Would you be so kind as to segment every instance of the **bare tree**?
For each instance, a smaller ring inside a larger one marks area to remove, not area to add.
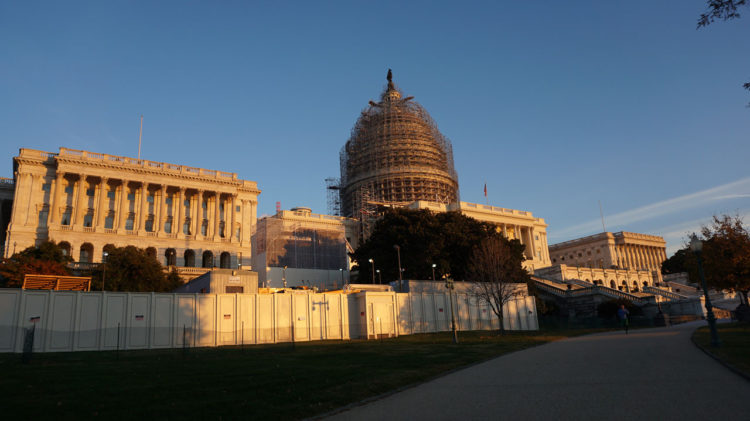
[[[474,250],[469,263],[469,271],[472,281],[471,293],[481,301],[488,304],[498,319],[500,332],[504,335],[503,318],[503,309],[508,302],[523,294],[524,288],[518,283],[525,283],[529,279],[529,275],[522,266],[524,246],[517,240],[509,240],[500,236],[493,236],[482,241]]]

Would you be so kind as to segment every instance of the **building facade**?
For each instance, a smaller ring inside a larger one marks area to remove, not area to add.
[[[526,259],[523,263],[525,269],[532,271],[536,268],[550,266],[550,257],[548,249],[546,229],[547,225],[543,219],[534,217],[531,212],[465,202],[446,204],[424,201],[418,201],[406,206],[411,209],[427,209],[437,212],[459,211],[464,215],[481,221],[493,224],[506,238],[519,240],[525,247],[524,255]]]
[[[640,292],[645,287],[657,286],[658,279],[655,279],[653,271],[647,270],[637,270],[581,267],[562,264],[558,264],[553,266],[534,270],[534,275],[545,279],[566,283],[577,280],[587,282],[596,285],[604,286],[626,292]]]
[[[238,179],[237,174],[92,152],[61,148],[57,153],[22,148],[14,161],[14,188],[12,212],[7,229],[5,257],[46,240],[56,241],[80,264],[101,262],[105,245],[120,246],[132,245],[145,249],[166,265],[181,268],[181,273],[198,275],[213,267],[234,268],[251,266],[252,253],[251,240],[255,229],[258,191],[256,182]]]
[[[305,286],[323,289],[341,288],[344,284],[349,282],[351,262],[347,254],[357,247],[358,221],[350,218],[312,213],[310,208],[298,207],[289,210],[280,210],[274,215],[258,219],[256,234],[254,238],[254,267],[258,272],[259,284],[265,287]]]
[[[607,269],[646,270],[657,273],[656,278],[661,281],[661,264],[666,258],[666,243],[663,237],[651,235],[627,232],[606,232],[551,245],[549,249],[552,264],[562,264],[572,266]]]

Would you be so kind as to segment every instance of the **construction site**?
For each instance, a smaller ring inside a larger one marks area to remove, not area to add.
[[[352,130],[350,138],[340,152],[340,166],[341,178],[338,183],[332,179],[327,180],[329,192],[337,192],[341,203],[329,204],[329,211],[362,221],[361,237],[365,238],[369,235],[368,220],[374,219],[380,207],[400,207],[419,200],[423,200],[444,204],[457,203],[459,199],[458,179],[454,166],[451,142],[440,133],[435,123],[424,108],[410,97],[405,97],[392,81],[392,74],[389,69],[387,86],[381,95],[380,102],[370,101],[368,107],[364,109]]]

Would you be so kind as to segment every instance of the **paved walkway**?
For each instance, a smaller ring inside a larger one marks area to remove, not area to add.
[[[706,322],[694,322],[673,327],[631,331],[629,335],[619,332],[597,334],[560,341],[503,356],[367,404],[334,415],[333,419],[380,420],[436,420],[481,419],[555,420],[564,419],[680,420],[704,418],[733,420],[750,418],[750,382],[727,369],[695,347],[690,340],[693,330]]]

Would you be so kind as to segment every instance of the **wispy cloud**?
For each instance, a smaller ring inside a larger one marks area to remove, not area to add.
[[[718,201],[750,197],[750,177],[697,192],[658,202],[630,210],[607,216],[606,221],[608,227],[622,227],[632,223],[671,214],[706,205]],[[601,223],[600,219],[593,219],[583,223],[554,231],[549,236],[555,239],[567,239],[599,231]]]

